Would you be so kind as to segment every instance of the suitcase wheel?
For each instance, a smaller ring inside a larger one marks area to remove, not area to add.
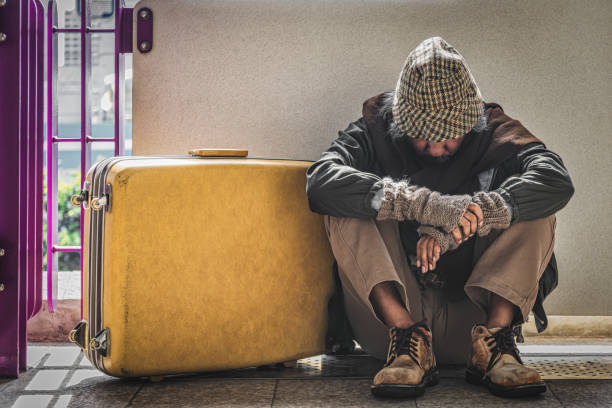
[[[291,361],[286,361],[281,363],[282,365],[283,366],[287,368],[292,368],[296,366],[297,364],[297,360],[289,360]]]

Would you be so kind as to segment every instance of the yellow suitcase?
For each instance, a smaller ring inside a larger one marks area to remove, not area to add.
[[[231,369],[292,361],[325,352],[325,335],[327,327],[327,306],[334,289],[332,271],[333,257],[320,215],[310,212],[305,189],[305,174],[312,161],[248,157],[246,151],[198,149],[185,156],[150,156],[114,157],[100,161],[90,169],[84,189],[72,202],[85,205],[83,320],[71,333],[70,338],[81,347],[94,366],[113,377],[160,376],[181,373]]]

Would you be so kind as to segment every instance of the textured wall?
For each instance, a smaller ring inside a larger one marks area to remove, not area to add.
[[[612,92],[612,1],[523,0],[510,2],[490,1],[418,1],[358,0],[327,1],[299,0],[234,1],[230,0],[181,1],[147,0],[137,3],[135,10],[146,5],[154,11],[154,46],[152,52],[143,55],[134,47],[133,117],[133,154],[182,154],[192,147],[247,148],[250,156],[286,157],[316,160],[335,137],[337,131],[360,116],[364,99],[394,87],[406,56],[420,41],[437,34],[456,47],[465,57],[486,101],[498,102],[509,115],[517,119],[563,158],[576,185],[576,193],[567,207],[558,213],[556,251],[560,272],[559,287],[544,304],[550,314],[583,315],[611,315],[612,257],[607,240],[610,230],[612,187],[609,181],[612,165],[607,157],[612,153],[611,120]]]

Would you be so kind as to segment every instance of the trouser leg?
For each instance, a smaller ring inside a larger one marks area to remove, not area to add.
[[[478,260],[464,288],[466,293],[470,298],[481,310],[486,311],[490,302],[490,294],[494,293],[506,299],[518,307],[521,312],[520,320],[525,321],[535,302],[538,290],[538,282],[552,255],[555,239],[556,215],[528,221],[519,222],[502,231],[498,230],[490,232],[497,235]]]
[[[377,284],[388,280],[395,284],[406,308],[415,322],[423,318],[421,295],[418,284],[410,268],[401,243],[397,221],[393,220],[378,221],[374,219],[347,218],[324,215],[324,223],[333,253],[338,265],[339,276],[342,284],[347,315],[356,338],[365,351],[377,358],[385,360],[387,355],[388,341],[388,328],[376,314],[369,298],[372,288]]]
[[[428,306],[424,308],[426,316],[431,325],[434,344],[434,351],[438,364],[465,364],[471,344],[470,332],[473,325],[483,322],[487,315],[466,296],[458,300],[450,301],[443,291],[439,289],[428,289],[423,292],[423,303]]]
[[[391,281],[395,283],[404,303],[415,321],[425,318],[432,330],[436,358],[439,364],[464,364],[470,345],[470,329],[474,324],[485,322],[491,291],[507,299],[519,307],[525,320],[534,303],[537,293],[539,279],[551,257],[554,243],[555,216],[515,224],[503,231],[495,230],[491,232],[490,243],[478,256],[478,260],[465,286],[466,297],[457,301],[449,301],[442,291],[429,288],[421,290],[408,263],[401,244],[397,222],[393,220],[377,221],[373,219],[340,218],[324,215],[324,223],[336,261],[344,293],[346,311],[356,339],[366,352],[383,361],[386,357],[388,342],[388,328],[376,315],[369,299],[370,291],[378,282]]]

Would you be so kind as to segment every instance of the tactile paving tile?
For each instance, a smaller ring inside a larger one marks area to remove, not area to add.
[[[579,357],[563,356],[561,357],[535,357],[523,358],[525,365],[537,369],[543,379],[612,379],[612,357]]]

